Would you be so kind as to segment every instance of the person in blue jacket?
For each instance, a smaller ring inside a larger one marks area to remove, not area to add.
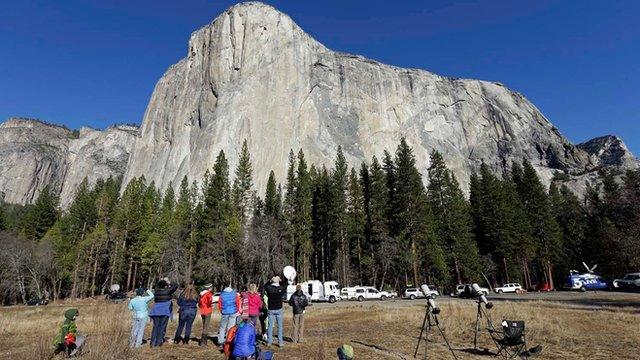
[[[193,284],[188,284],[179,297],[177,303],[179,307],[179,319],[177,328],[174,339],[174,344],[177,344],[181,342],[184,344],[188,344],[190,338],[192,326],[197,313],[197,307],[199,299],[199,296]],[[181,336],[184,328],[184,338]]]
[[[218,345],[222,348],[225,341],[227,332],[236,324],[236,318],[240,312],[241,308],[241,304],[240,297],[236,290],[228,286],[220,294],[218,302],[218,308],[221,314],[218,337]]]
[[[153,322],[153,326],[150,346],[153,347],[162,346],[164,339],[169,318],[172,313],[172,298],[173,294],[177,289],[177,285],[170,282],[168,278],[165,277],[157,282],[154,292],[154,304],[149,314]]]
[[[133,348],[141,347],[143,338],[145,327],[149,317],[148,304],[150,301],[154,299],[154,295],[150,290],[146,290],[143,288],[138,288],[136,291],[136,297],[130,300],[127,308],[133,312],[133,325],[131,333],[130,345]]]
[[[234,344],[231,358],[233,359],[253,357],[256,353],[256,349],[255,345],[256,339],[256,330],[253,324],[249,320],[244,320],[242,324],[238,328],[236,332],[233,344]]]

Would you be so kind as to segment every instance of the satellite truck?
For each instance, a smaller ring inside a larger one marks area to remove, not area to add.
[[[587,272],[582,274],[575,270],[571,270],[569,275],[566,280],[564,287],[569,290],[578,290],[583,292],[589,290],[604,290],[610,288],[610,283],[599,275],[595,274],[594,271],[597,266],[597,264],[592,267],[587,266],[586,262],[582,262],[583,266],[586,268]]]
[[[323,282],[318,280],[309,280],[300,284],[303,292],[308,296],[311,301],[332,303],[342,299],[337,281],[327,281]],[[286,266],[283,271],[283,273],[288,282],[286,295],[286,299],[288,302],[292,294],[296,291],[295,278],[297,274],[296,270],[291,266]]]

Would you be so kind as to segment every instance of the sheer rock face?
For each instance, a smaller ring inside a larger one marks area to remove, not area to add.
[[[211,168],[219,151],[224,150],[233,170],[237,164],[242,142],[246,138],[252,156],[255,188],[262,195],[270,169],[274,170],[279,181],[285,178],[289,151],[303,150],[309,163],[332,165],[339,145],[352,167],[371,160],[372,156],[382,157],[384,149],[393,152],[402,136],[413,147],[419,169],[426,178],[432,149],[440,151],[464,189],[468,189],[469,176],[483,161],[500,174],[515,161],[529,159],[547,184],[555,172],[585,175],[611,159],[608,153],[618,154],[623,145],[608,145],[602,154],[588,146],[575,147],[523,96],[493,82],[443,77],[423,70],[398,68],[357,56],[331,51],[305,33],[287,16],[267,5],[251,2],[231,7],[206,26],[192,34],[186,58],[171,66],[157,84],[145,113],[139,135],[135,129],[116,127],[101,132],[83,128],[77,140],[69,130],[36,122],[11,120],[0,127],[0,192],[4,192],[6,201],[20,203],[31,202],[46,183],[50,182],[60,191],[63,204],[68,204],[79,183],[87,175],[92,183],[99,177],[124,174],[124,184],[134,177],[144,176],[163,189],[172,184],[177,187],[184,176],[200,181],[206,170]]]
[[[23,204],[33,202],[42,189],[48,184],[60,195],[61,207],[66,208],[72,199],[78,186],[86,176],[91,185],[98,179],[123,175],[137,135],[137,128],[129,126],[115,126],[102,131],[85,128],[75,133],[65,128],[29,119],[12,118],[0,125],[0,195],[6,202]]]
[[[281,182],[284,177],[289,150],[303,149],[309,161],[318,164],[331,164],[340,144],[350,165],[357,166],[363,161],[369,162],[374,155],[380,157],[385,149],[393,152],[402,136],[414,149],[419,169],[425,175],[432,149],[439,150],[463,186],[467,189],[470,173],[484,161],[499,172],[514,160],[529,159],[547,182],[555,171],[577,172],[594,167],[591,157],[565,139],[535,107],[521,95],[497,83],[443,77],[421,70],[394,67],[356,56],[331,51],[307,35],[287,16],[266,5],[258,3],[243,3],[230,8],[208,25],[192,34],[187,57],[171,67],[157,84],[144,118],[142,127],[124,181],[142,175],[165,188],[171,181],[175,186],[186,174],[191,179],[200,179],[206,170],[212,166],[218,151],[224,150],[233,168],[237,162],[241,143],[246,138],[252,156],[256,189],[263,193],[269,171],[273,169]]]

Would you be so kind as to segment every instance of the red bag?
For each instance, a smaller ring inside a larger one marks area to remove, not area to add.
[[[65,340],[65,346],[68,347],[69,347],[75,344],[76,338],[75,334],[71,333],[68,333],[65,337],[64,342]]]

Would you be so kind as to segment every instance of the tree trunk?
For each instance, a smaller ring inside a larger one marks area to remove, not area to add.
[[[455,254],[454,256],[454,267],[456,275],[457,280],[457,284],[462,284],[462,280],[458,261],[455,257]],[[416,285],[417,287],[417,284]]]
[[[135,262],[134,265],[132,280],[132,288],[135,289],[137,288],[137,278],[138,262]]]
[[[190,248],[189,251],[188,263],[187,270],[187,283],[191,283],[192,276],[193,262],[193,248]]]
[[[128,269],[127,277],[127,281],[125,289],[127,291],[131,290],[130,285],[131,287],[131,283],[132,277],[131,279],[132,274],[133,260],[133,258],[130,258]]]
[[[509,273],[507,264],[506,259],[506,257],[503,257],[503,263],[505,275],[506,283],[509,283],[510,281]]]
[[[95,296],[96,288],[96,279],[98,263],[98,256],[95,256],[93,267],[92,275],[91,290],[91,297],[93,297]]]
[[[554,285],[552,271],[552,265],[550,261],[547,261],[547,274],[548,280],[550,287],[553,291],[554,288],[555,290]]]
[[[412,239],[411,244],[412,267],[413,277],[413,286],[417,286],[418,282],[419,284],[418,277],[418,272],[417,255],[417,251],[415,241],[416,240]]]

